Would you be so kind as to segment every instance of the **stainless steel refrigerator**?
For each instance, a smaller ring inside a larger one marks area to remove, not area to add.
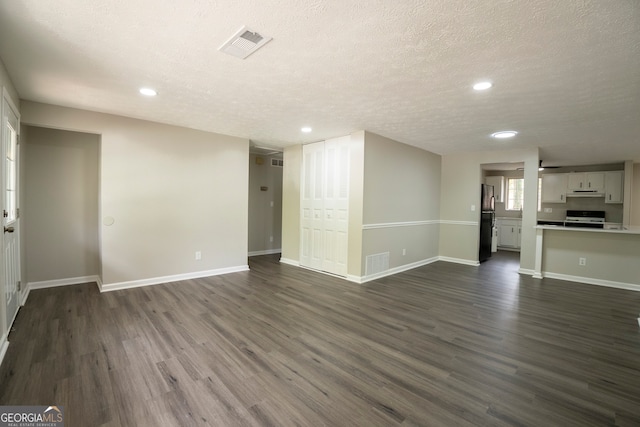
[[[481,211],[480,228],[479,261],[482,262],[491,257],[492,229],[494,225],[495,217],[495,208],[494,187],[491,185],[481,184]]]

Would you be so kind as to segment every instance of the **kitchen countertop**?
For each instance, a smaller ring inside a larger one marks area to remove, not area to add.
[[[622,234],[640,234],[640,226],[630,226],[623,229],[602,229],[598,228],[578,227],[569,227],[562,225],[538,225],[534,228],[544,230],[567,231],[592,232],[599,233]]]

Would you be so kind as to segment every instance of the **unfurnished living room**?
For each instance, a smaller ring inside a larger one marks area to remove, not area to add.
[[[0,1],[1,171],[3,224],[0,277],[0,425],[121,426],[640,426],[640,17],[640,2],[587,0],[387,1],[127,1]]]

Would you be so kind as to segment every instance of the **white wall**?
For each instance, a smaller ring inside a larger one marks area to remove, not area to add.
[[[284,165],[283,174],[283,193],[282,216],[282,244],[281,261],[288,262],[294,264],[299,263],[300,247],[300,196],[301,170],[303,158],[302,153],[302,145],[296,145],[285,148],[283,154]]]
[[[467,152],[442,155],[441,205],[440,256],[466,263],[478,263],[478,253],[480,209],[480,186],[482,180],[481,164],[525,162],[524,177],[525,181],[524,198],[524,208],[522,219],[521,269],[526,272],[533,272],[535,257],[535,232],[537,208],[538,153],[537,149]],[[475,210],[470,209],[473,204]]]
[[[364,159],[363,236],[361,270],[361,275],[366,275],[366,256],[389,252],[389,269],[426,261],[438,256],[439,233],[440,195],[441,188],[440,177],[440,156],[369,132],[365,132]]]
[[[21,278],[27,283],[69,279],[91,276],[100,276],[99,235],[99,135],[27,126],[23,126],[21,149],[25,171],[25,179],[22,184],[24,202],[22,206],[22,230],[26,256],[22,260],[26,269],[26,277]]]
[[[249,233],[248,249],[250,255],[254,254],[275,253],[281,250],[282,221],[282,196],[283,168],[271,166],[271,158],[281,159],[281,156],[271,157],[252,153],[249,157],[249,212],[248,221]],[[261,158],[261,163],[255,160]],[[261,189],[266,186],[266,191]]]
[[[100,199],[102,280],[105,285],[148,283],[156,279],[189,275],[203,275],[246,268],[247,263],[248,167],[249,140],[117,116],[23,101],[23,122],[32,125],[101,134],[101,195]],[[195,261],[195,251],[202,251],[202,260]],[[112,217],[114,225],[106,225]]]
[[[544,230],[544,244],[542,263],[542,269],[545,276],[563,278],[588,283],[612,283],[618,286],[640,290],[640,263],[638,263],[638,254],[640,254],[640,235],[560,230]],[[580,267],[579,262],[580,257],[586,258],[586,265]]]

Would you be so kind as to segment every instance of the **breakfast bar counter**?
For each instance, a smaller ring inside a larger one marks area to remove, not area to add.
[[[540,225],[536,226],[537,230],[542,230],[571,231],[586,232],[607,233],[630,234],[640,234],[640,226],[636,226],[624,227],[617,229],[599,228],[577,227],[573,227],[561,225],[551,225],[547,224],[545,225]],[[538,231],[537,235],[542,233]]]
[[[548,277],[593,284],[627,289],[640,290],[640,227],[635,226],[616,229],[577,227],[570,227],[559,225],[537,225],[536,230],[536,238],[534,278]]]

